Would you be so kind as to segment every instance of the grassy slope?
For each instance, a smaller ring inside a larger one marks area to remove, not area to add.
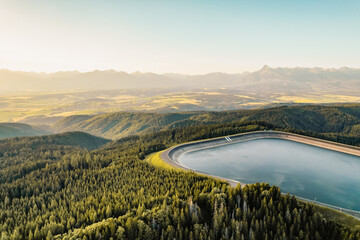
[[[315,208],[317,212],[321,213],[323,217],[327,219],[336,221],[336,222],[350,227],[354,227],[356,226],[360,227],[360,220],[357,219],[347,214],[333,209],[318,205],[314,204],[312,204]],[[300,202],[301,202],[301,200],[297,200]]]
[[[163,161],[160,156],[163,151],[161,151],[149,155],[145,160],[146,161],[150,164],[156,167],[169,170],[178,170],[169,164]]]

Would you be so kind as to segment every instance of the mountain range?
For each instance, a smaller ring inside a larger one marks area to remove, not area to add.
[[[351,91],[355,89],[360,89],[360,69],[343,67],[338,69],[308,68],[272,68],[266,65],[258,71],[252,72],[246,72],[239,74],[230,74],[218,72],[201,75],[167,74],[145,73],[137,72],[133,73],[119,72],[112,70],[85,72],[74,71],[49,73],[41,73],[14,71],[4,69],[0,71],[0,82],[1,86],[0,93],[9,93],[31,91],[58,91],[81,90],[98,90],[121,89],[168,88],[193,89],[204,88],[215,89],[220,88],[245,89],[254,91],[265,90],[288,91],[296,90],[301,91]]]

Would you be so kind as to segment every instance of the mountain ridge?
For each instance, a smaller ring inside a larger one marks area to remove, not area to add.
[[[190,75],[186,74],[170,73],[161,74],[148,72],[144,73],[140,72],[128,73],[123,71],[107,70],[102,71],[98,70],[89,72],[69,71],[63,71],[51,73],[44,73],[13,71],[5,69],[0,69],[0,83],[4,86],[1,91],[2,92],[40,91],[61,90],[89,90],[128,89],[151,88],[179,88],[186,89],[209,88],[247,88],[252,89],[252,83],[270,84],[267,88],[276,89],[275,83],[280,84],[292,82],[307,82],[310,88],[317,87],[322,84],[324,90],[334,90],[332,86],[335,82],[339,91],[347,89],[351,89],[355,86],[360,88],[360,68],[352,68],[344,67],[335,69],[333,68],[304,68],[300,67],[292,68],[286,68],[282,67],[274,68],[265,65],[258,71],[238,73],[230,73],[216,72],[204,74]],[[297,85],[291,86],[290,84],[286,87],[291,87],[295,90],[303,88]],[[323,81],[330,83],[330,87],[325,86]]]
[[[21,137],[26,136],[37,136],[49,134],[52,132],[50,131],[44,130],[44,129],[27,124],[23,123],[0,123],[0,139],[5,138]]]
[[[323,133],[344,133],[355,136],[360,134],[360,104],[347,104],[343,105],[333,105],[329,106],[315,105],[293,106],[285,106],[263,109],[223,111],[218,112],[214,111],[201,111],[174,113],[157,113],[125,112],[110,113],[93,116],[70,116],[59,121],[53,126],[53,130],[57,132],[72,131],[83,131],[94,135],[112,139],[116,139],[130,135],[141,134],[180,127],[202,125],[236,122],[257,121],[262,121],[281,128],[296,129],[307,131],[313,131]],[[85,120],[78,120],[82,118]]]

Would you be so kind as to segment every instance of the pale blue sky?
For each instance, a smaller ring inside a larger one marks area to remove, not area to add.
[[[194,74],[220,71],[229,73],[255,70],[266,64],[272,67],[337,67],[347,66],[360,68],[360,1],[300,1],[212,0],[203,1],[147,0],[116,1],[74,0],[51,1],[45,0],[0,0],[0,68],[31,71],[47,71],[71,70],[90,71],[96,69],[112,69],[130,72],[136,71],[161,73],[174,72]]]

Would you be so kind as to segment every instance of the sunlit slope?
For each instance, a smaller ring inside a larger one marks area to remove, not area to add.
[[[21,123],[0,123],[0,138],[9,138],[13,137],[30,136],[36,136],[40,135],[49,134],[49,132],[40,128]]]
[[[171,125],[172,123],[186,119],[197,113],[171,113],[167,114],[151,113],[124,113],[120,112],[94,116],[93,117],[87,116],[71,116],[61,120],[54,125],[54,130],[61,132],[77,130],[78,131],[82,131],[107,138],[115,139],[126,136],[140,133],[153,132],[158,131]]]
[[[237,121],[249,121],[254,120],[267,122],[282,128],[291,128],[326,133],[334,132],[339,133],[355,134],[359,133],[360,115],[360,104],[355,105],[322,106],[318,105],[298,106],[289,106],[265,109],[217,112],[209,112],[192,117],[189,122],[183,121],[181,124],[214,123],[219,123]]]
[[[271,124],[276,127],[296,129],[332,134],[345,134],[348,136],[357,136],[360,132],[360,104],[352,105],[322,106],[314,105],[304,106],[280,107],[264,109],[212,112],[171,113],[167,114],[149,113],[127,113],[125,112],[106,114],[94,116],[72,116],[64,119],[58,122],[54,125],[54,130],[60,132],[77,130],[87,132],[95,135],[113,139],[140,133],[153,132],[176,127],[193,126],[197,125],[249,121],[263,121]]]
[[[71,128],[73,129],[78,123],[83,122],[94,117],[94,115],[73,115],[62,119],[58,121],[53,125],[53,129],[58,130],[66,131],[66,129],[70,127]]]

